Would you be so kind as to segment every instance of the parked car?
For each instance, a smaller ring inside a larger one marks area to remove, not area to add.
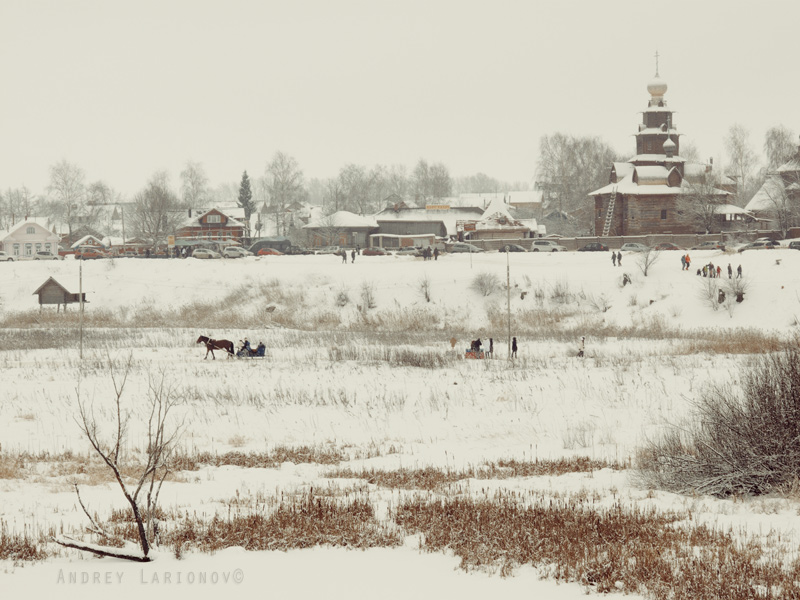
[[[738,252],[742,252],[746,250],[759,249],[770,249],[777,248],[781,247],[780,243],[776,241],[770,240],[756,240],[756,241],[746,244],[738,249]]]
[[[609,247],[607,245],[597,242],[589,243],[582,247],[577,250],[579,251],[608,251]]]
[[[712,241],[705,241],[700,244],[695,246],[690,249],[692,250],[725,250],[725,245],[720,242]]]
[[[284,254],[289,255],[313,255],[314,251],[306,248],[295,246],[289,246],[284,252]]]
[[[199,259],[220,259],[222,255],[213,250],[204,248],[198,248],[193,251],[192,256]]]
[[[382,248],[378,247],[373,247],[369,248],[366,248],[360,252],[365,256],[386,256],[391,254],[391,252],[387,251]]]
[[[472,244],[461,242],[456,242],[451,245],[449,252],[454,253],[480,253],[484,252],[483,248],[478,247]]]
[[[316,250],[316,254],[338,254],[341,252],[341,248],[338,246],[326,246]]]
[[[499,252],[527,252],[528,250],[521,246],[517,244],[507,244],[501,248],[500,248]]]
[[[621,251],[636,252],[647,252],[650,248],[643,244],[630,242],[622,245],[620,249]]]
[[[60,256],[49,251],[37,251],[33,256],[33,260],[63,260],[63,257]]]
[[[13,256],[6,253],[7,252],[0,251],[0,261],[13,262],[14,258]]]
[[[793,249],[800,250],[800,241],[791,241],[788,246],[788,248]]]
[[[407,246],[398,249],[395,254],[399,256],[422,256],[422,252],[419,248],[412,246]]]
[[[250,256],[253,256],[253,253],[241,247],[237,246],[231,246],[224,248],[222,253],[223,257],[228,258],[242,258]]]
[[[268,248],[261,248],[257,253],[258,256],[282,256],[284,253],[276,249],[266,247]]]
[[[533,241],[531,247],[531,251],[534,252],[563,252],[567,250],[566,247],[559,244],[554,240],[544,239],[537,239]]]
[[[654,250],[659,251],[685,250],[673,243],[667,242],[663,242],[658,244],[654,248]]]
[[[101,250],[94,248],[82,248],[84,249],[79,249],[75,252],[75,256],[76,260],[85,260],[107,258],[108,254]]]

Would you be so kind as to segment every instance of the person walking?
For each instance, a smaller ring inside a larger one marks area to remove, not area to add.
[[[730,263],[729,263],[727,267],[727,271],[728,273],[729,279],[732,279],[732,267]]]
[[[616,266],[616,254],[612,251],[611,255],[612,265],[615,266]]]
[[[355,263],[354,262],[356,254],[356,252],[354,248],[351,252],[351,263]]]
[[[686,263],[686,270],[689,270],[690,268],[691,260],[689,254],[687,253],[685,257]]]
[[[346,250],[342,249],[340,253],[340,256],[341,254],[343,264],[346,264],[347,262],[347,255]]]
[[[489,347],[488,353],[490,358],[493,358],[493,338],[490,338]]]
[[[741,263],[737,268],[737,278],[741,278],[742,276],[742,268]]]
[[[716,268],[716,277],[719,278],[721,277],[721,266],[718,265]]]
[[[512,343],[511,347],[512,351],[511,355],[513,359],[517,357],[517,342],[516,337],[512,337]]]
[[[686,256],[682,254],[681,259],[682,269],[680,270],[686,270]]]
[[[621,266],[622,260],[622,256],[621,251],[618,251],[617,254],[617,266]]]
[[[437,262],[439,254],[439,250],[438,248],[434,248],[433,254],[435,262],[436,260]]]

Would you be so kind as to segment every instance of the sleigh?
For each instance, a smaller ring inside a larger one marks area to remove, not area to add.
[[[265,357],[265,346],[260,346],[255,349],[244,347],[240,348],[236,353],[236,357],[251,358],[261,358]]]

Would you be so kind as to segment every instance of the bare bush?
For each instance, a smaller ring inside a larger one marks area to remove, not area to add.
[[[639,253],[637,263],[641,271],[646,278],[650,269],[659,259],[661,255],[661,252],[653,250],[651,247],[646,250]]]
[[[552,284],[550,295],[551,301],[561,304],[568,304],[572,302],[574,295],[571,291],[568,282],[563,279]]]
[[[501,286],[500,278],[495,273],[483,272],[475,275],[470,286],[472,289],[480,293],[485,297],[489,296]]]
[[[418,290],[419,292],[427,302],[431,302],[431,281],[428,275],[426,274],[418,280]]]
[[[350,301],[348,289],[342,286],[337,293],[335,299],[335,304],[339,307],[343,307],[347,305]]]
[[[718,310],[720,305],[719,298],[720,289],[716,278],[707,277],[699,278],[699,290],[698,294],[703,302],[714,311]]]
[[[361,306],[363,311],[376,308],[377,306],[374,291],[374,285],[370,282],[363,282],[361,288]]]
[[[800,345],[796,339],[779,352],[761,356],[742,375],[741,388],[737,390],[729,385],[715,385],[699,399],[696,417],[684,428],[673,428],[641,450],[638,457],[639,474],[646,485],[683,493],[699,493],[723,496],[734,494],[760,494],[787,488],[795,482],[800,464]]]

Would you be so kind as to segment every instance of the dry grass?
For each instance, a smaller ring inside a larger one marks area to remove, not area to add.
[[[421,490],[435,490],[442,491],[447,485],[470,478],[483,479],[503,479],[519,477],[546,476],[554,476],[568,473],[589,472],[606,468],[621,469],[626,467],[617,463],[591,459],[587,457],[573,457],[555,460],[531,461],[502,460],[495,463],[488,463],[471,470],[448,470],[431,467],[416,469],[403,468],[396,470],[365,469],[357,471],[347,468],[336,469],[326,473],[326,477],[335,478],[362,479],[369,483],[392,489]]]
[[[0,560],[21,561],[33,561],[42,560],[48,557],[48,553],[46,549],[46,536],[40,533],[38,536],[33,535],[26,526],[22,533],[15,533],[10,531],[5,521],[0,519]]]
[[[282,502],[268,515],[265,511],[234,515],[224,519],[216,515],[210,522],[202,522],[194,518],[185,518],[163,537],[162,543],[171,547],[178,558],[186,548],[195,548],[204,552],[213,552],[232,546],[240,546],[250,550],[283,550],[307,548],[319,545],[341,546],[362,549],[374,547],[393,547],[402,544],[401,536],[391,528],[377,521],[371,504],[365,499],[342,501],[330,497],[314,495],[313,490],[307,494]]]
[[[734,536],[702,526],[684,528],[679,525],[688,515],[657,512],[653,509],[622,509],[618,504],[609,509],[594,509],[579,500],[541,500],[523,506],[510,496],[500,496],[492,500],[461,498],[434,500],[419,498],[407,500],[396,509],[396,522],[410,532],[424,533],[424,548],[430,551],[451,551],[461,558],[461,565],[465,570],[488,568],[509,576],[515,567],[523,565],[538,567],[557,580],[578,582],[601,593],[616,591],[641,594],[659,600],[685,598],[695,600],[717,600],[721,598],[796,598],[798,593],[795,581],[800,570],[800,563],[796,562],[785,568],[756,542],[739,543]]]
[[[207,452],[196,452],[191,454],[179,453],[175,455],[172,461],[172,469],[191,471],[197,470],[203,466],[211,466],[215,467],[230,465],[248,468],[276,468],[286,461],[296,464],[307,463],[333,465],[350,458],[342,450],[332,447],[311,447],[307,446],[295,447],[279,446],[268,452],[244,452],[234,451],[221,454],[214,454]]]

